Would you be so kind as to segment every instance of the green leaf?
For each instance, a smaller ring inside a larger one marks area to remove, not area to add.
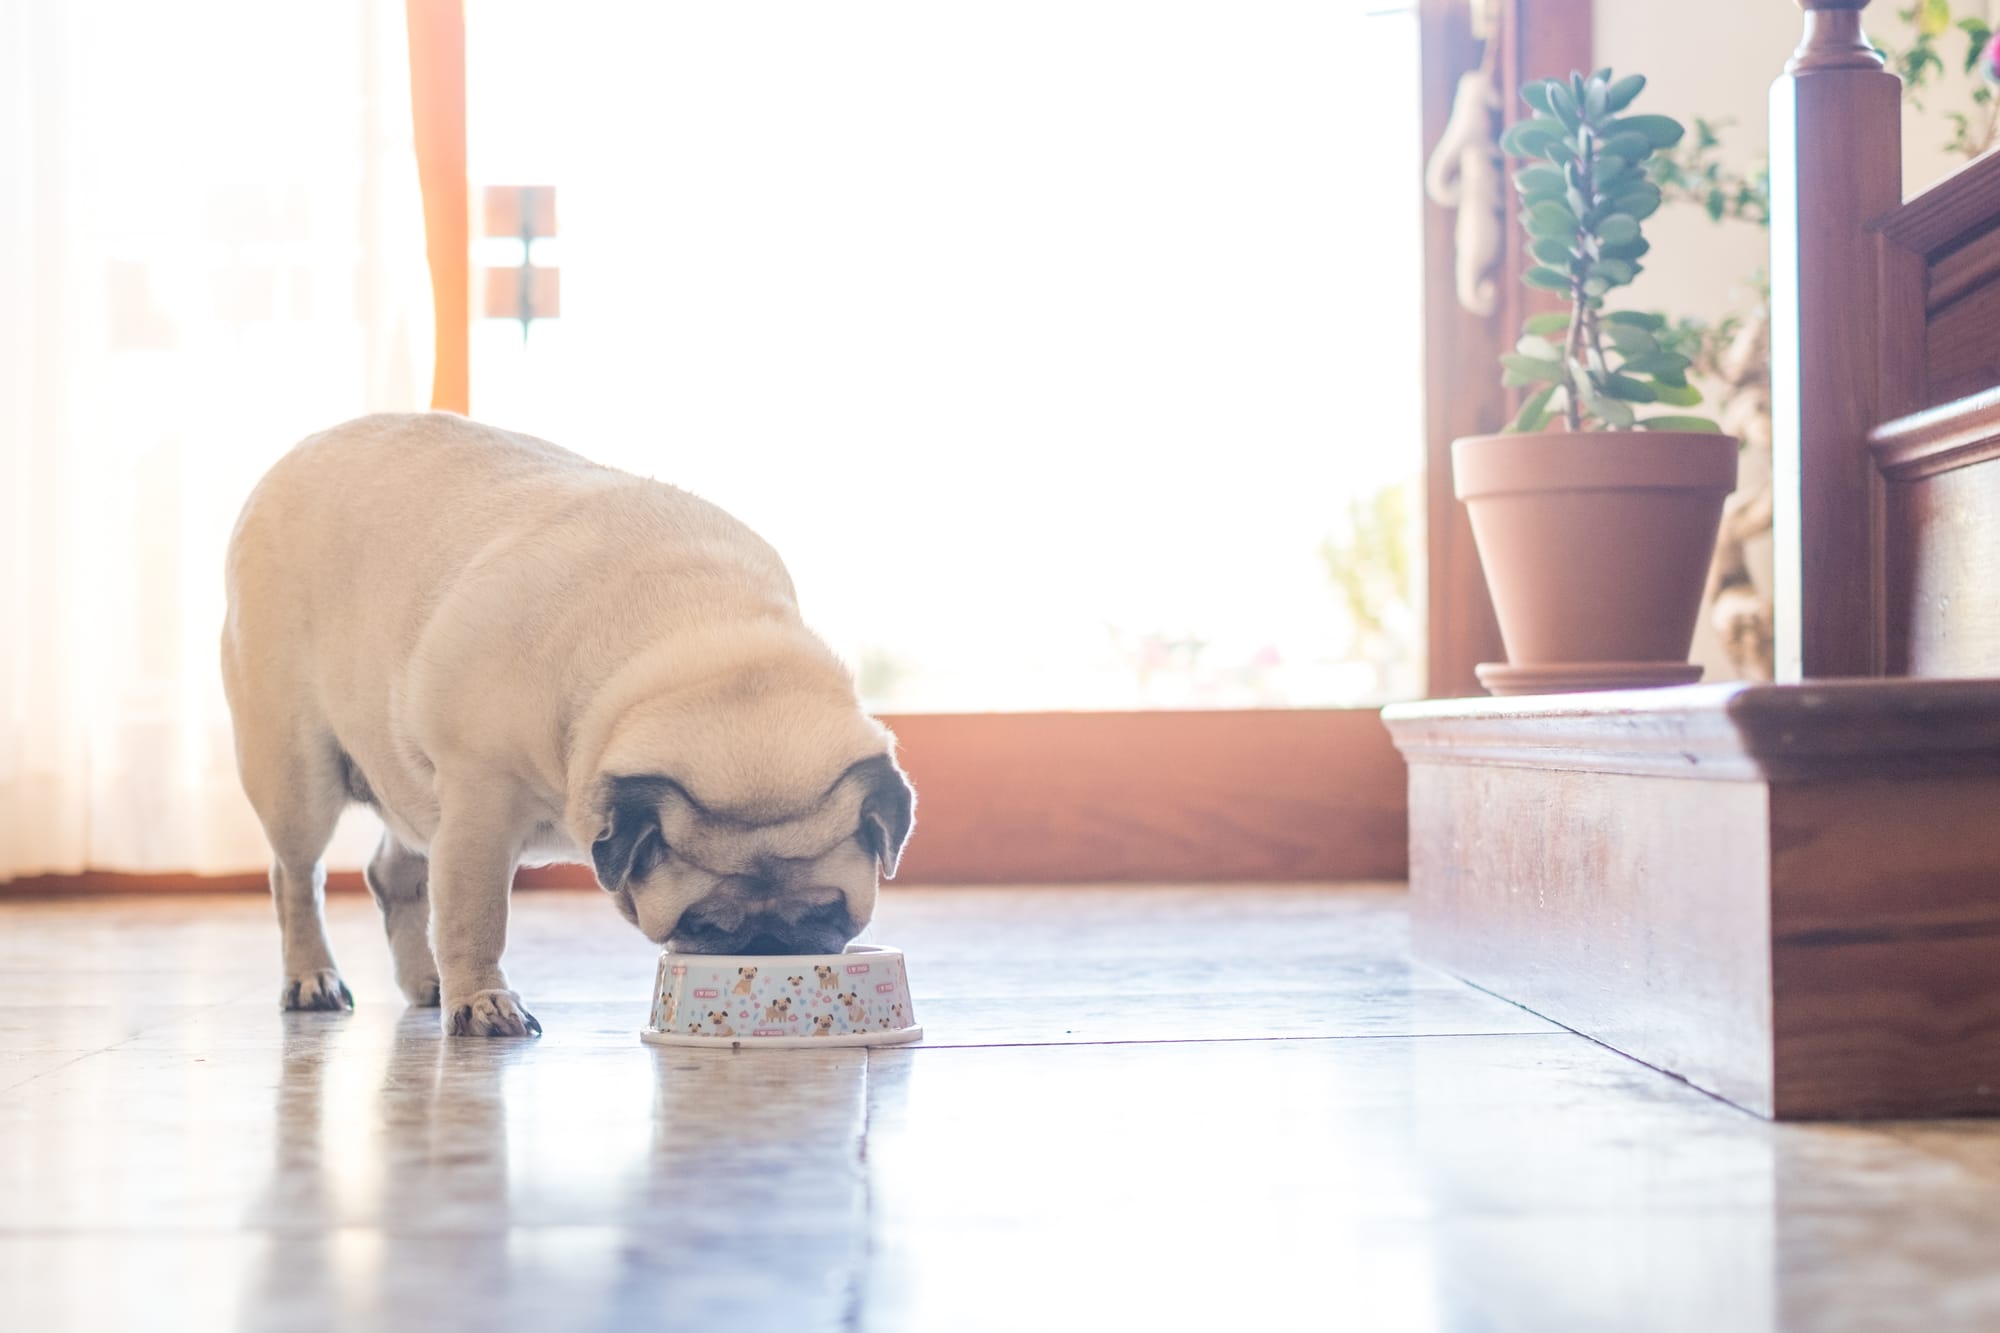
[[[1560,334],[1567,334],[1571,317],[1565,312],[1546,312],[1529,315],[1524,322],[1524,332],[1545,337]]]
[[[1548,119],[1538,117],[1516,123],[1501,136],[1500,147],[1508,156],[1522,158],[1539,158],[1548,156],[1551,145],[1561,143],[1564,131],[1557,123]]]
[[[1605,244],[1600,247],[1600,252],[1604,257],[1636,261],[1650,251],[1650,243],[1642,238],[1631,242],[1617,245]]]
[[[1611,122],[1609,129],[1612,134],[1634,133],[1643,136],[1654,149],[1673,147],[1684,136],[1684,127],[1672,117],[1661,115],[1640,115],[1618,119]]]
[[[1601,392],[1625,402],[1651,402],[1656,400],[1655,390],[1643,381],[1620,374],[1612,374],[1605,378],[1600,385]]]
[[[1522,220],[1531,236],[1566,239],[1574,235],[1578,227],[1578,219],[1565,204],[1554,201],[1541,201],[1523,211]]]
[[[1543,115],[1554,116],[1550,100],[1551,81],[1540,80],[1524,85],[1521,90],[1521,98],[1537,112]]]
[[[1925,37],[1935,37],[1946,31],[1951,23],[1950,0],[1923,0],[1916,15],[1918,32]]]
[[[1677,390],[1688,388],[1686,370],[1688,366],[1687,358],[1665,351],[1654,354],[1630,357],[1621,369],[1623,373],[1650,375],[1658,385],[1664,385]]]
[[[1580,98],[1572,95],[1571,89],[1558,82],[1551,81],[1549,98],[1551,111],[1567,133],[1574,134],[1582,123],[1579,104]]]
[[[1671,406],[1690,407],[1698,404],[1703,400],[1700,391],[1686,384],[1684,380],[1677,385],[1668,380],[1656,377],[1654,388],[1657,401]]]
[[[1639,239],[1641,232],[1639,222],[1628,214],[1614,213],[1602,220],[1595,229],[1601,241],[1613,245],[1627,244]]]
[[[1543,289],[1568,294],[1571,290],[1571,276],[1566,272],[1544,266],[1538,266],[1528,269],[1523,276],[1523,281],[1528,285]]]
[[[1630,325],[1652,332],[1657,332],[1665,328],[1667,324],[1665,317],[1651,312],[1619,311],[1606,313],[1602,318],[1603,322]]]
[[[1583,105],[1585,120],[1594,123],[1602,119],[1606,113],[1606,84],[1603,77],[1593,76],[1585,86]]]
[[[1561,354],[1547,339],[1537,335],[1526,334],[1517,342],[1516,351],[1520,355],[1536,360],[1555,364],[1560,362]]]
[[[1608,193],[1620,188],[1626,179],[1633,174],[1633,164],[1622,156],[1606,152],[1598,155],[1595,160],[1594,167],[1597,188],[1602,192]]]
[[[1557,388],[1556,384],[1549,384],[1526,400],[1509,427],[1510,432],[1530,432],[1543,429],[1548,423],[1550,416],[1548,405]]]
[[[1720,428],[1712,421],[1704,417],[1671,415],[1648,418],[1638,423],[1642,428],[1652,430],[1683,431],[1703,433],[1720,433]]]
[[[1561,168],[1545,163],[1537,163],[1516,173],[1513,178],[1516,189],[1524,195],[1548,194],[1561,198],[1567,187],[1567,182]]]
[[[1500,360],[1504,368],[1503,385],[1507,387],[1522,387],[1527,385],[1544,383],[1563,378],[1563,368],[1559,363],[1541,360],[1516,353],[1503,354]]]
[[[1600,279],[1613,286],[1622,285],[1631,282],[1638,272],[1638,267],[1624,260],[1606,259],[1590,263],[1585,270],[1588,275]]]
[[[1545,237],[1532,240],[1529,247],[1531,253],[1544,264],[1559,268],[1566,268],[1573,262],[1574,256],[1568,244],[1559,239]]]
[[[1605,140],[1603,151],[1617,156],[1631,163],[1643,162],[1653,151],[1649,142],[1643,135],[1632,133],[1618,133]]]
[[[1596,386],[1586,380],[1579,385],[1584,405],[1591,415],[1607,425],[1614,427],[1630,427],[1635,423],[1635,412],[1624,403],[1605,396],[1597,390]]]
[[[1969,41],[1963,72],[1970,74],[1975,70],[1986,47],[1992,36],[1992,29],[1982,18],[1970,17],[1959,21],[1957,26],[1967,34]]]
[[[1655,342],[1656,350],[1649,353],[1641,352],[1630,354],[1626,368],[1627,372],[1648,374],[1667,379],[1671,382],[1672,377],[1682,376],[1691,363],[1688,357],[1662,348]],[[1652,336],[1628,325],[1607,323],[1604,326],[1606,333],[1616,341],[1621,335],[1642,337],[1652,341]]]
[[[1613,201],[1618,210],[1642,221],[1657,211],[1662,199],[1660,188],[1652,183],[1641,183],[1615,193]]]
[[[1651,333],[1632,325],[1624,323],[1602,323],[1602,331],[1622,356],[1628,358],[1627,370],[1644,368],[1635,365],[1635,359],[1652,357],[1659,353],[1659,345]]]
[[[1646,78],[1641,75],[1631,75],[1617,81],[1610,86],[1606,96],[1607,108],[1614,115],[1624,110],[1636,98],[1646,85]]]

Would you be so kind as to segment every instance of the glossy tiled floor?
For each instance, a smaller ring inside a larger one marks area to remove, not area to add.
[[[1406,963],[1400,894],[1381,890],[892,891],[874,935],[905,947],[928,1042],[905,1050],[729,1053],[654,1049],[636,1042],[653,961],[643,941],[592,893],[517,897],[511,971],[548,1031],[540,1042],[449,1041],[395,998],[371,903],[350,895],[333,904],[334,941],[361,1005],[353,1015],[281,1015],[276,1009],[276,928],[257,897],[0,902],[0,1326],[27,1330],[181,1328],[890,1330],[1523,1330],[2000,1329],[2000,1124],[1774,1128],[1485,995]],[[1001,960],[1043,960],[1031,978]]]

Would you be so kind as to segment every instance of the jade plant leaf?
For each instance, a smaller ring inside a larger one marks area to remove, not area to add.
[[[1612,135],[1631,133],[1642,135],[1653,148],[1666,148],[1678,143],[1685,133],[1683,126],[1671,117],[1662,115],[1637,115],[1618,119],[1611,122],[1609,128]]]
[[[1546,156],[1550,145],[1561,140],[1563,133],[1562,126],[1553,120],[1537,118],[1514,125],[1501,137],[1500,146],[1507,156],[1529,158]]]
[[[1529,247],[1531,253],[1544,264],[1554,267],[1567,267],[1575,258],[1564,241],[1554,238],[1536,238]]]
[[[1538,163],[1520,170],[1513,178],[1517,189],[1523,197],[1563,197],[1568,189],[1568,183],[1561,168],[1545,163]]]
[[[1525,401],[1508,429],[1512,432],[1531,432],[1543,429],[1550,420],[1549,404],[1557,389],[1556,384],[1548,384]]]
[[[1615,373],[1605,377],[1600,387],[1602,393],[1626,402],[1656,402],[1657,395],[1653,387],[1638,379]]]
[[[1641,237],[1639,222],[1628,214],[1614,212],[1598,223],[1596,229],[1599,240],[1610,245],[1625,245],[1638,241]]]
[[[1607,91],[1606,98],[1606,105],[1609,111],[1614,114],[1621,112],[1636,98],[1646,85],[1646,78],[1641,75],[1631,75],[1612,83]]]

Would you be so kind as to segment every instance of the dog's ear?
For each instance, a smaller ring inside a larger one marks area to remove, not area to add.
[[[592,844],[592,860],[598,882],[606,891],[615,891],[649,872],[667,851],[659,821],[658,805],[668,783],[665,779],[648,776],[615,776],[606,781],[604,804],[605,829]]]
[[[915,795],[905,776],[890,755],[884,755],[864,762],[860,767],[868,788],[862,804],[858,836],[863,846],[873,854],[885,878],[894,878],[903,851],[913,827]]]

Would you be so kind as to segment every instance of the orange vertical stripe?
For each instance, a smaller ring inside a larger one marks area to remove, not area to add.
[[[470,214],[466,127],[467,123],[465,18],[463,0],[407,0],[413,120],[435,312],[435,360],[432,408],[463,413],[469,412]]]

